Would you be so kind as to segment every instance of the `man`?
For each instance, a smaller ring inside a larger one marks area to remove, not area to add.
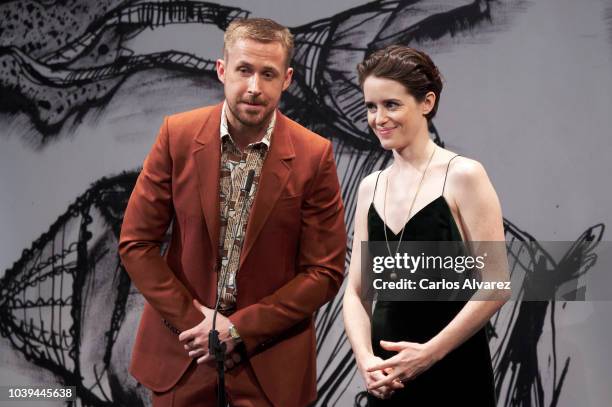
[[[295,123],[276,110],[283,92],[290,84],[293,71],[289,66],[294,43],[288,29],[268,19],[246,19],[231,23],[224,36],[224,58],[216,63],[218,76],[224,87],[225,103],[167,117],[139,177],[126,211],[119,244],[121,259],[132,280],[147,300],[134,346],[130,371],[141,383],[153,391],[153,406],[216,406],[216,372],[213,359],[208,353],[208,334],[212,326],[212,309],[219,294],[221,313],[217,315],[216,328],[227,347],[226,392],[231,406],[304,406],[316,399],[314,312],[337,293],[342,282],[345,257],[346,236],[339,185],[330,142]],[[159,248],[169,225],[173,224],[170,245],[163,258]],[[243,192],[248,172],[255,172],[250,194]]]

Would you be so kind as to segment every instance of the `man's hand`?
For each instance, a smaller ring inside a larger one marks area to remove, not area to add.
[[[203,314],[204,318],[202,322],[190,329],[182,332],[179,336],[179,340],[184,344],[184,347],[190,358],[197,358],[197,364],[214,361],[214,356],[209,354],[208,345],[208,339],[210,330],[212,330],[212,322],[214,310],[204,306],[195,299],[193,301],[194,307]],[[229,330],[231,324],[230,320],[222,314],[217,313],[216,329],[219,333],[219,341],[226,343],[226,368],[231,368],[240,362],[240,355],[233,351],[237,343],[230,337]]]

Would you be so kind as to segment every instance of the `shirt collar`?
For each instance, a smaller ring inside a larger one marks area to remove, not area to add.
[[[264,145],[268,148],[270,147],[271,139],[274,129],[276,121],[276,109],[269,123],[264,134],[263,138],[259,141],[250,144],[247,146],[252,146],[256,145],[260,143]],[[220,129],[220,136],[222,141],[227,136],[234,144],[234,141],[230,134],[228,125],[226,111],[227,105],[227,101],[224,102],[221,114]]]

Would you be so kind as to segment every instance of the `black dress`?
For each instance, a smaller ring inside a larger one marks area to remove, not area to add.
[[[368,394],[368,406],[400,406],[404,407],[421,406],[456,406],[485,407],[496,405],[492,367],[487,337],[483,328],[461,345],[452,351],[444,358],[414,379],[405,383],[404,389],[397,390],[391,398],[383,400]],[[387,359],[397,354],[380,348],[380,340],[396,342],[403,341],[424,343],[440,332],[457,314],[466,302],[439,301],[441,302],[394,301],[376,303],[372,318],[372,343],[374,354],[383,359]],[[443,195],[446,180],[445,176],[442,194],[414,215],[405,226],[403,241],[458,241],[462,239],[447,202]],[[385,241],[384,222],[372,202],[368,212],[368,233],[370,241]],[[396,241],[400,238],[387,227],[387,239]]]

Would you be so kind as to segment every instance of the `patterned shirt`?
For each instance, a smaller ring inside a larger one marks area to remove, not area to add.
[[[263,137],[260,141],[248,145],[244,151],[240,151],[229,133],[226,112],[227,104],[224,103],[221,116],[220,133],[221,141],[220,184],[220,254],[217,269],[219,273],[217,292],[221,299],[220,304],[220,313],[228,315],[235,310],[237,292],[236,279],[240,259],[240,255],[247,227],[247,222],[252,204],[256,193],[263,164],[271,143],[271,139],[276,120],[276,111],[273,115]],[[250,192],[247,198],[242,190],[249,170],[254,170],[255,174]],[[234,248],[230,259],[230,253],[233,233],[237,234],[234,240]],[[223,279],[226,278],[226,286],[222,293]],[[243,208],[244,212],[241,219]]]

